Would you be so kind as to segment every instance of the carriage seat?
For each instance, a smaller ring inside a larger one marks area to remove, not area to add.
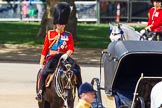
[[[121,92],[122,91],[118,92],[120,91],[116,92],[115,97],[115,101],[117,108],[130,108],[132,103],[132,96],[127,93]]]

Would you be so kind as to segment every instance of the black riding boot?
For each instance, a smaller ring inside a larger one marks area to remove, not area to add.
[[[40,79],[40,88],[37,94],[36,99],[37,100],[40,102],[42,102],[42,100],[45,88],[45,80],[48,74],[44,71],[42,71],[42,75]]]
[[[55,68],[56,68],[57,64],[59,59],[57,58],[60,58],[61,55],[59,55],[61,54],[50,57],[47,63],[45,63],[45,65],[43,69],[42,74],[40,81],[40,90],[39,90],[37,95],[36,100],[41,101],[42,101],[43,95],[45,88],[45,81],[49,73],[53,73]]]

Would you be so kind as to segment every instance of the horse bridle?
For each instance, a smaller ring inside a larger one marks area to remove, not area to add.
[[[64,106],[67,108],[68,108],[67,99],[67,95],[69,95],[65,92],[70,89],[71,89],[73,85],[72,84],[71,80],[74,74],[72,69],[71,71],[72,68],[70,67],[72,67],[71,64],[64,64],[64,65],[66,69],[67,70],[63,70],[63,73],[67,79],[67,82],[65,86],[63,88],[61,80],[59,78],[59,73],[60,75],[59,71],[60,63],[62,62],[60,58],[54,73],[55,81],[55,90],[58,96],[62,98],[64,102]]]
[[[122,37],[117,40],[125,40],[124,33],[122,29],[118,26],[118,27],[120,31],[119,33],[112,33],[113,36],[118,35],[120,34],[121,36]]]
[[[125,40],[124,33],[122,29],[120,28],[122,27],[119,27],[120,33],[118,34],[121,34],[121,38],[118,40]]]

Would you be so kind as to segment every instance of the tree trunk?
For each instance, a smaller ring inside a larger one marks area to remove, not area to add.
[[[58,2],[64,2],[62,1],[67,2],[68,2],[72,8],[72,9],[69,19],[68,23],[65,29],[73,34],[74,39],[76,40],[76,29],[77,23],[76,12],[76,8],[74,2],[76,0],[47,0],[46,5],[46,9],[44,14],[42,18],[41,25],[39,26],[41,26],[37,34],[37,37],[45,37],[46,32],[49,30],[54,29],[53,20],[53,9],[54,5]]]

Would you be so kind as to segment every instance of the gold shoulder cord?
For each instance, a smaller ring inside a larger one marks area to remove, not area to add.
[[[47,34],[48,36],[48,40],[54,40],[57,36],[53,38],[50,37],[50,32],[55,30],[49,30]]]
[[[57,41],[59,36],[58,35],[53,38],[50,37],[50,32],[54,30],[50,30],[49,32],[48,30],[48,40],[51,41],[53,42],[49,45],[49,48],[51,48],[53,44]],[[52,41],[52,40],[53,40],[54,41]]]

